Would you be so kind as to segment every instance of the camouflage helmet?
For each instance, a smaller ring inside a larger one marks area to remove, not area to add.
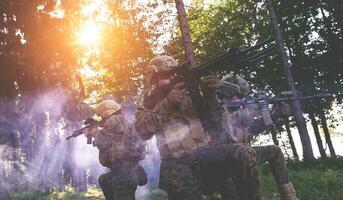
[[[230,74],[225,76],[219,81],[219,82],[217,86],[217,91],[218,96],[223,97],[230,97],[235,95],[242,96],[246,96],[249,91],[249,85],[247,81],[243,78],[237,75],[234,75]]]
[[[161,56],[156,56],[152,59],[150,61],[148,65],[147,72],[147,78],[150,83],[153,83],[154,80],[153,79],[154,74],[157,72],[167,71],[173,68],[178,65],[177,61],[172,57],[167,55],[163,55]]]
[[[114,113],[120,110],[121,108],[120,104],[113,100],[107,99],[98,104],[95,110],[97,115],[103,118],[107,118],[108,117]]]

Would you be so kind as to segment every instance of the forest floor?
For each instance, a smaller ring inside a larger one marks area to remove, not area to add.
[[[310,162],[288,162],[289,172],[289,179],[293,184],[297,192],[297,196],[302,200],[343,200],[343,158],[329,159],[321,159]],[[101,190],[97,187],[94,187],[89,189],[87,193],[83,193],[70,191],[62,192],[54,192],[48,195],[43,195],[36,191],[31,191],[23,193],[17,193],[12,196],[11,200],[40,200],[38,199],[47,200],[104,200]],[[261,166],[261,183],[263,200],[276,200],[280,199],[274,179],[267,165]]]

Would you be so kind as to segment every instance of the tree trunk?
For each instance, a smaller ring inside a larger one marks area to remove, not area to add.
[[[336,91],[341,91],[343,87],[339,84],[342,77],[342,73],[337,73],[341,68],[341,58],[342,54],[336,52],[341,52],[342,45],[339,35],[343,36],[342,31],[336,33],[333,29],[333,23],[326,15],[324,10],[322,1],[320,0],[319,1],[319,9],[322,15],[324,24],[326,26],[321,29],[327,29],[327,34],[324,33],[320,35],[326,42],[328,46],[327,59],[326,57],[327,63],[328,61],[327,66],[328,78],[326,79]],[[342,10],[340,9],[335,9],[330,11],[334,14],[335,14],[339,13],[334,11],[336,10]],[[335,21],[340,24],[341,24],[339,19]]]
[[[320,113],[320,118],[321,122],[325,137],[327,145],[328,145],[330,152],[331,157],[336,157],[336,154],[333,146],[332,143],[329,131],[327,124],[327,123],[324,111],[322,110]]]
[[[321,157],[326,157],[326,155],[322,142],[318,126],[318,123],[313,113],[310,113],[309,116],[313,128],[317,143]]]
[[[285,75],[289,89],[293,92],[293,95],[296,95],[296,89],[294,83],[293,76],[289,68],[289,62],[288,64],[289,59],[284,46],[284,40],[280,28],[278,24],[277,17],[276,13],[272,4],[272,0],[266,0],[266,4],[270,15],[273,29],[276,39],[276,44],[278,51],[279,56],[281,65],[283,69]],[[314,159],[314,156],[310,139],[306,125],[306,122],[303,116],[303,112],[300,106],[299,101],[296,100],[292,102],[292,106],[297,128],[299,133],[303,149],[303,156],[306,160],[310,159]]]
[[[81,169],[80,174],[80,180],[79,191],[83,192],[87,192],[87,174],[85,169]]]
[[[284,153],[288,161],[290,159],[290,155],[288,154],[287,147],[286,143],[281,139],[283,138],[280,138],[280,140],[282,144],[283,150],[284,148]]]
[[[296,149],[293,138],[291,132],[288,120],[285,122],[285,126],[287,134],[289,139],[289,143],[290,143],[294,158],[296,159],[294,160],[299,160],[299,156]]]
[[[79,86],[79,100],[83,100],[85,97],[85,88],[83,83],[82,78],[80,73],[79,72],[76,76]]]
[[[269,132],[271,132],[273,143],[278,146],[279,146],[279,141],[277,139],[277,133],[278,133],[274,128]]]
[[[195,63],[195,56],[193,51],[193,47],[191,39],[189,26],[188,24],[186,12],[184,6],[183,0],[175,0],[177,12],[178,12],[178,19],[182,36],[183,45],[185,50],[186,57],[189,61],[192,67]]]

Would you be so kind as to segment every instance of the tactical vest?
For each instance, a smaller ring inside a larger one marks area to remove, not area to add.
[[[163,129],[160,134],[156,134],[160,152],[163,158],[172,157],[176,158],[193,153],[202,148],[209,146],[211,140],[209,135],[204,129],[199,118],[196,116],[191,104],[187,103],[185,107],[180,110],[170,113],[169,114],[166,121],[163,125]],[[185,99],[185,101],[190,102],[190,99]]]
[[[244,124],[244,120],[242,119],[240,114],[241,110],[239,110],[232,113],[230,113],[226,111],[224,112],[223,125],[225,132],[226,137],[228,142],[231,143],[238,143],[249,144],[252,138],[252,136],[250,133],[248,126]]]
[[[103,131],[97,135],[96,139],[99,150],[99,159],[101,164],[105,166],[111,165],[112,162],[116,160],[127,159],[139,159],[143,158],[144,151],[145,147],[145,143],[139,138],[131,123],[127,120],[125,116],[121,114],[115,115],[110,116],[107,120],[112,120],[113,124],[113,131]]]

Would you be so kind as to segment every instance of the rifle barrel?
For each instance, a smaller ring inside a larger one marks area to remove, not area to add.
[[[296,97],[292,96],[286,97],[273,97],[269,99],[270,103],[277,103],[291,101],[295,101],[293,100],[297,99],[301,101],[316,99],[328,98],[332,98],[335,96],[331,93],[325,93],[323,94],[318,94],[307,96],[300,96]]]
[[[326,93],[322,94],[318,94],[307,96],[302,96],[296,97],[292,96],[284,97],[272,97],[267,100],[269,104],[274,104],[283,102],[287,102],[295,100],[295,98],[299,99],[301,101],[316,99],[328,98],[332,98],[335,96],[331,93]],[[228,108],[236,108],[244,105],[253,104],[257,104],[259,103],[259,99],[257,98],[247,97],[244,101],[232,102],[228,102],[224,103],[224,106]]]

